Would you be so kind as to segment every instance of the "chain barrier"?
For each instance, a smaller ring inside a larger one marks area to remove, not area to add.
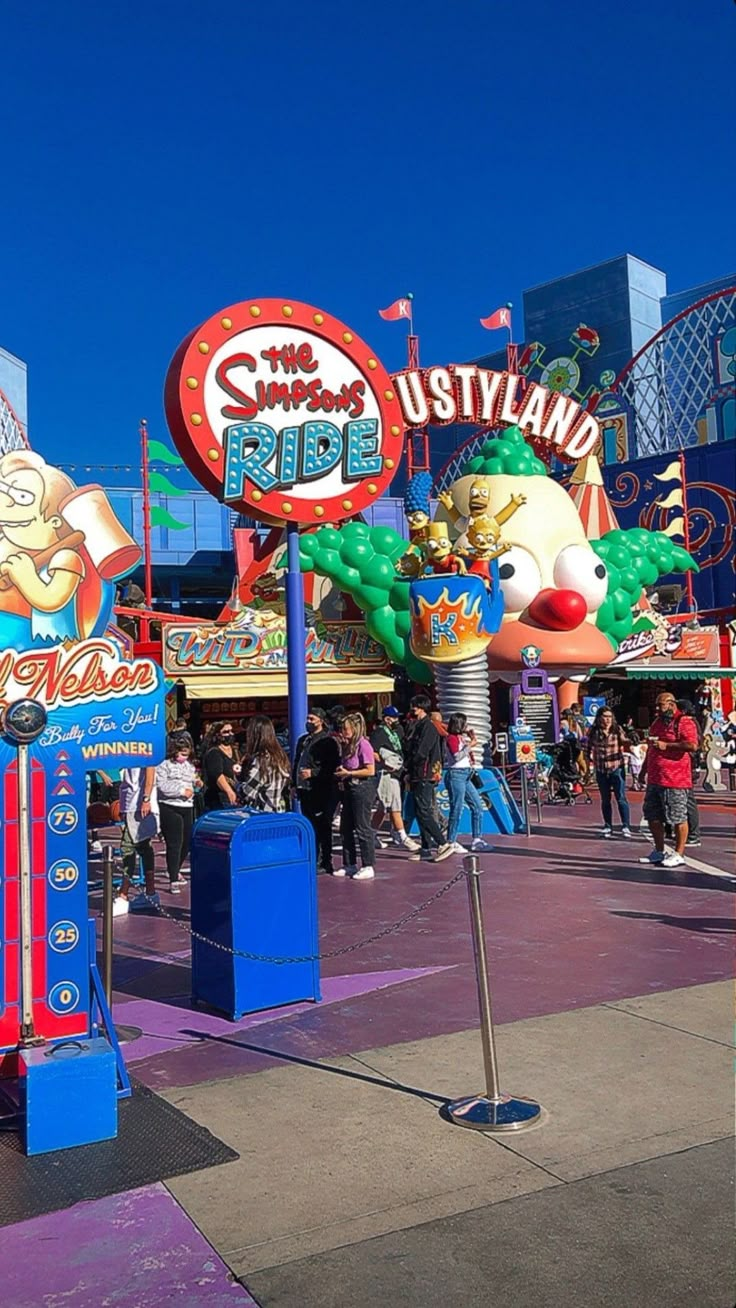
[[[262,955],[228,946],[196,931],[187,923],[176,917],[159,904],[154,906],[159,915],[168,920],[191,938],[227,954],[252,961],[278,965],[283,964],[298,964],[330,959],[355,952],[399,930],[444,896],[466,875],[464,869],[457,873],[442,887],[419,905],[411,910],[396,922],[361,940],[335,949],[302,956],[285,957]]]

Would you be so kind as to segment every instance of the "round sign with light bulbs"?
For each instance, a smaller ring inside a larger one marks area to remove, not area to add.
[[[206,489],[235,510],[256,518],[305,524],[334,523],[354,516],[377,500],[392,480],[402,456],[405,423],[392,379],[371,349],[352,331],[328,313],[301,303],[270,298],[240,302],[212,316],[183,342],[170,366],[165,389],[166,418],[175,443],[189,470]]]

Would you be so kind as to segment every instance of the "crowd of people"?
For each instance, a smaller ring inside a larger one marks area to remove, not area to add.
[[[153,840],[159,832],[164,842],[169,892],[180,894],[194,820],[204,811],[239,806],[262,812],[285,812],[296,802],[314,830],[319,872],[363,881],[375,877],[375,849],[390,842],[413,860],[441,861],[467,849],[457,842],[464,808],[470,811],[473,851],[490,850],[482,835],[482,804],[475,783],[481,756],[464,714],[454,714],[445,725],[425,695],[416,695],[404,719],[393,705],[387,705],[370,731],[362,713],[314,707],[308,712],[304,733],[298,740],[292,765],[269,717],[258,713],[242,722],[239,734],[231,722],[213,724],[196,748],[185,719],[178,720],[168,738],[166,760],[156,768],[125,769],[121,774],[119,805],[123,883],[115,904],[115,915],[161,902],[155,889]],[[131,879],[140,863],[146,884],[138,896],[130,900]],[[444,777],[449,798],[449,814],[445,822],[436,795]],[[408,836],[404,818],[408,813],[417,824],[419,841]]]
[[[483,802],[477,770],[482,754],[464,714],[455,713],[444,723],[424,693],[413,697],[403,721],[397,707],[388,704],[370,730],[361,712],[311,707],[291,763],[270,717],[258,713],[242,721],[238,734],[230,721],[211,725],[197,748],[184,718],[178,720],[168,738],[166,760],[158,766],[122,771],[119,802],[123,882],[115,913],[159,903],[155,888],[153,839],[160,833],[164,843],[169,892],[180,894],[194,820],[204,811],[239,806],[262,812],[285,812],[296,803],[313,828],[320,873],[363,881],[375,877],[375,849],[391,842],[411,860],[441,861],[467,849],[457,841],[465,810],[469,813],[472,851],[491,850],[482,835]],[[611,707],[600,707],[589,730],[577,707],[562,713],[560,749],[566,749],[584,784],[598,786],[604,839],[614,837],[614,801],[623,839],[633,837],[627,787],[645,790],[642,824],[651,833],[654,849],[639,861],[671,868],[683,864],[685,846],[701,844],[693,783],[693,765],[701,740],[693,706],[664,692],[657,698],[655,719],[644,734],[629,719],[620,725]],[[130,883],[139,864],[146,884],[136,899],[129,900]],[[444,781],[449,809],[445,820],[438,804],[438,788]],[[419,840],[408,835],[404,821],[416,822]]]

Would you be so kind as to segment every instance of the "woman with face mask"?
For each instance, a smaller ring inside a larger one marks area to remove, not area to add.
[[[180,870],[188,857],[194,810],[194,795],[199,783],[192,759],[192,750],[189,738],[186,734],[169,736],[167,747],[167,759],[156,768],[156,786],[159,799],[160,825],[165,844],[169,888],[172,894],[179,894],[184,881]]]
[[[229,723],[222,723],[213,729],[203,763],[205,782],[205,805],[208,810],[234,806],[237,802],[236,790],[241,770],[235,746],[233,726]]]

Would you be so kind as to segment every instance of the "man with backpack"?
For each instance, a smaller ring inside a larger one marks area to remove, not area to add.
[[[404,736],[399,721],[399,712],[394,706],[388,705],[383,710],[381,723],[377,725],[371,736],[371,744],[375,752],[378,781],[378,792],[377,826],[380,827],[385,815],[389,816],[392,843],[413,853],[419,851],[420,845],[409,837],[404,827],[401,785],[400,780],[404,764]]]

